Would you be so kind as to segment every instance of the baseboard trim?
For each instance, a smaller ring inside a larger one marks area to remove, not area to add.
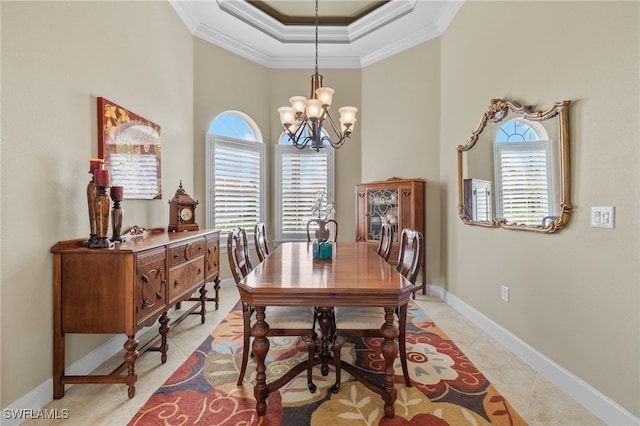
[[[31,412],[36,412],[53,400],[53,378],[51,377],[16,401],[3,409],[2,426],[11,426],[18,425],[22,422],[28,419]],[[112,338],[77,361],[65,369],[66,375],[85,375],[90,373],[122,349],[124,340],[122,335],[117,335]]]
[[[490,336],[520,358],[535,370],[574,399],[592,413],[608,425],[625,426],[640,425],[640,419],[572,373],[542,354],[513,334],[451,293],[447,292],[441,287],[427,284],[427,293],[432,296],[438,297],[475,324]]]

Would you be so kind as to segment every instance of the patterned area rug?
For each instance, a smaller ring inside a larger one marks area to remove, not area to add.
[[[333,366],[324,378],[320,373],[320,366],[315,366],[313,378],[318,390],[313,394],[307,389],[305,372],[268,397],[266,415],[261,418],[256,416],[252,385],[255,381],[255,363],[251,357],[243,387],[236,386],[241,361],[243,328],[240,306],[236,306],[213,332],[175,373],[150,398],[131,421],[129,425],[312,425],[316,426],[333,425],[527,425],[518,414],[457,347],[412,300],[409,305],[407,324],[407,353],[409,370],[413,386],[409,389],[404,384],[400,362],[396,361],[396,385],[398,389],[394,419],[385,419],[383,400],[343,371],[340,390],[336,395],[329,391],[335,380]],[[347,340],[342,349],[342,359],[354,365],[358,365],[372,381],[381,384],[384,376],[379,337]],[[267,360],[267,382],[271,382],[307,357],[306,346],[300,338],[276,337],[272,338]]]

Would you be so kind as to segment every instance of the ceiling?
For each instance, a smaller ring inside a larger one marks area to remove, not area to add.
[[[465,0],[320,0],[318,6],[318,64],[320,68],[361,68],[441,35],[460,9]],[[168,0],[192,34],[200,38],[269,68],[313,68],[315,64],[315,3],[310,0]]]

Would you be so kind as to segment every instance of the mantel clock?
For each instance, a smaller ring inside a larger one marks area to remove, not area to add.
[[[193,200],[192,197],[187,194],[183,188],[181,180],[179,187],[174,196],[169,202],[170,210],[168,231],[175,232],[198,230],[199,228],[196,222],[196,218],[195,211],[198,201]]]

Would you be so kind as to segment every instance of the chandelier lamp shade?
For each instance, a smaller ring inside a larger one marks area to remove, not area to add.
[[[340,126],[338,127],[329,112],[335,90],[329,87],[323,87],[323,76],[318,73],[318,0],[315,1],[315,72],[311,77],[311,91],[309,99],[302,96],[294,96],[290,98],[291,106],[285,106],[278,108],[281,122],[293,145],[300,149],[309,147],[317,152],[325,147],[325,143],[329,143],[333,148],[340,148],[353,131],[356,120],[357,107],[348,106],[338,108]],[[329,124],[338,140],[332,140],[323,130],[325,120]]]

